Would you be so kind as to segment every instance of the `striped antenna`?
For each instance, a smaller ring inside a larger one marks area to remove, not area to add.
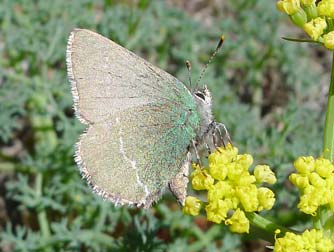
[[[218,52],[219,50],[222,46],[225,38],[224,39],[224,35],[222,35],[216,48],[212,54],[208,61],[203,68],[201,72],[197,82],[196,81],[196,85],[197,87],[200,82],[203,76],[206,71],[208,66],[214,58]]]

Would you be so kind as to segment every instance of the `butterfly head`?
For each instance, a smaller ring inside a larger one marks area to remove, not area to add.
[[[212,97],[210,92],[207,87],[207,86],[202,87],[204,88],[199,88],[194,90],[193,92],[193,96],[197,104],[198,111],[201,116],[201,123],[200,127],[199,138],[202,138],[207,130],[209,126],[212,122],[213,121],[212,108]]]
[[[196,89],[193,92],[193,94],[198,105],[203,106],[210,107],[211,110],[212,102],[212,98],[211,94],[206,85],[202,88]]]

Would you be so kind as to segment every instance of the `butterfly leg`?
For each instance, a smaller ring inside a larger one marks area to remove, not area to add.
[[[225,147],[225,143],[224,136],[227,140],[227,142],[233,145],[232,142],[230,135],[225,125],[226,124],[220,123],[216,123],[215,127],[219,134],[222,142]]]
[[[208,144],[209,143],[205,143],[205,147],[208,153],[209,156],[211,154],[211,150]]]
[[[197,160],[196,160],[199,165],[201,166],[201,161],[199,153],[197,147],[197,142],[194,140],[192,140],[192,144],[196,157]]]
[[[217,149],[218,147],[217,143],[216,134],[215,130],[213,130],[212,135],[212,140],[214,148]]]

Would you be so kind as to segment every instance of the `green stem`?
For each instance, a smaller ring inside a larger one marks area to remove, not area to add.
[[[328,96],[328,100],[326,112],[326,116],[324,133],[323,154],[324,157],[332,161],[333,161],[334,151],[334,52],[333,54],[331,72],[331,77],[329,91]]]
[[[280,231],[280,236],[285,233],[288,232],[292,232],[296,233],[296,231],[290,230],[271,221],[255,213],[251,212],[247,213],[246,214],[247,219],[248,218],[250,222],[257,230],[257,234],[258,234],[260,238],[270,242],[274,242],[274,238],[275,232],[278,228]]]
[[[311,43],[322,44],[321,42],[309,39],[300,39],[296,38],[282,37],[282,39],[289,41],[301,43]]]
[[[38,213],[37,216],[41,232],[43,237],[47,239],[50,238],[51,235],[46,213],[45,208],[44,209],[43,205],[41,209],[37,209]],[[36,197],[40,198],[42,195],[42,183],[43,177],[42,173],[38,173],[36,177],[35,186],[36,193]]]

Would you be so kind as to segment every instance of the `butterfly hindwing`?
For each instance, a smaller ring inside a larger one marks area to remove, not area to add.
[[[116,203],[134,205],[147,207],[158,198],[161,192],[167,185],[179,172],[186,159],[188,152],[187,148],[196,135],[200,120],[195,102],[189,90],[173,76],[154,66],[117,44],[93,32],[87,30],[75,29],[70,36],[67,52],[67,62],[69,77],[71,81],[76,113],[80,120],[88,126],[86,133],[81,136],[76,152],[76,160],[84,176],[95,191],[104,197]]]

